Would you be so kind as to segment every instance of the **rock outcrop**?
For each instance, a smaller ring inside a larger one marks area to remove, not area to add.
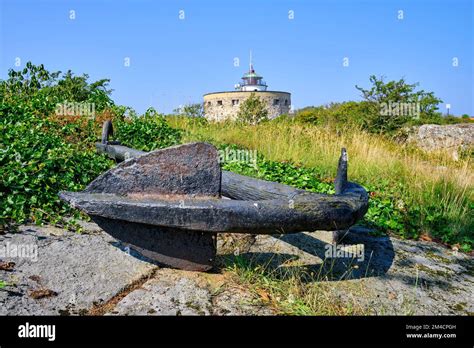
[[[428,124],[412,129],[407,138],[407,143],[415,143],[417,146],[426,151],[446,151],[451,154],[455,160],[459,159],[460,153],[474,147],[474,123],[463,123],[465,124],[441,125]]]
[[[325,231],[307,232],[284,235],[258,235],[243,241],[219,238],[217,242],[217,266],[212,273],[191,272],[158,267],[150,260],[106,234],[95,224],[81,221],[84,231],[80,235],[57,227],[24,225],[19,228],[21,233],[7,233],[0,236],[0,301],[0,315],[264,315],[281,314],[269,299],[228,272],[226,264],[254,265],[268,268],[270,273],[279,270],[285,274],[305,275],[305,279],[329,294],[330,301],[337,301],[342,306],[360,308],[362,313],[376,315],[472,315],[474,311],[474,258],[432,242],[401,240],[386,236],[373,236],[369,230],[359,226],[353,226],[337,249],[331,243],[332,234]]]

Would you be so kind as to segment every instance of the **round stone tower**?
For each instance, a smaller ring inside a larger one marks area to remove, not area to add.
[[[235,91],[229,91],[217,92],[209,93],[204,95],[204,114],[207,119],[213,121],[217,121],[234,120],[237,116],[241,104],[253,93],[266,103],[269,118],[272,119],[284,114],[288,114],[291,106],[291,94],[287,92],[277,91],[271,91],[267,90],[267,84],[263,81],[263,77],[257,74],[254,69],[251,60],[249,70],[242,78],[242,82],[235,85]]]

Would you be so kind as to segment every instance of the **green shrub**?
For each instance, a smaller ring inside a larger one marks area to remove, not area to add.
[[[9,103],[0,105],[0,149],[0,225],[11,223],[22,223],[29,220],[39,223],[46,221],[58,222],[63,214],[72,212],[71,208],[59,201],[58,192],[63,190],[76,191],[83,189],[86,185],[102,172],[110,167],[111,161],[104,156],[99,156],[89,149],[84,149],[66,141],[63,137],[62,130],[54,123],[40,116],[35,115],[35,107],[41,98],[37,97],[28,104],[17,104]]]
[[[54,72],[50,72],[44,68],[42,64],[37,66],[28,61],[25,68],[19,71],[9,70],[7,80],[0,80],[0,99],[4,103],[12,102],[17,103],[21,100],[28,103],[30,99],[37,97],[44,96],[44,98],[38,98],[39,104],[31,104],[35,111],[44,115],[50,112],[56,108],[57,103],[71,102],[75,102],[79,103],[83,102],[94,103],[95,110],[99,112],[114,105],[113,101],[110,97],[112,90],[107,89],[109,79],[104,79],[89,83],[87,73],[80,76],[76,76],[70,71],[61,75],[60,71]]]
[[[204,108],[202,103],[190,103],[192,104],[187,104],[181,107],[174,110],[174,114],[179,115],[186,117],[197,118],[203,118],[204,114]]]
[[[321,124],[328,119],[329,112],[324,107],[321,106],[317,107],[310,107],[302,109],[297,112],[294,117],[295,122],[312,124],[316,125]]]
[[[362,92],[363,101],[359,102],[351,101],[340,103],[332,103],[325,106],[311,107],[298,110],[295,116],[296,122],[318,125],[327,125],[339,128],[349,126],[357,126],[370,132],[391,135],[403,127],[428,123],[445,124],[462,122],[460,118],[452,117],[443,117],[437,110],[441,100],[435,97],[433,92],[426,92],[422,90],[416,90],[418,84],[407,84],[404,79],[386,82],[381,78],[370,76],[371,87],[367,89],[356,86],[358,90]]]
[[[366,129],[371,126],[371,121],[379,111],[373,102],[362,102],[348,101],[350,102],[336,103],[332,103],[326,106],[310,107],[299,110],[298,111],[295,116],[295,122],[312,124],[316,125],[333,126],[337,128],[351,126],[361,127]]]
[[[175,129],[169,126],[164,116],[157,113],[153,108],[149,108],[143,116],[136,116],[119,121],[114,124],[116,134],[116,138],[120,140],[122,144],[143,151],[150,151],[154,149],[164,148],[170,146],[175,145],[180,143],[182,135],[180,130]]]
[[[253,91],[248,98],[240,105],[239,111],[237,115],[237,121],[246,124],[255,125],[259,123],[268,119],[268,111],[265,102],[258,97]]]

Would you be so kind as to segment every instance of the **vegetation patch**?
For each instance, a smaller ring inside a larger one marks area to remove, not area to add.
[[[362,283],[355,284],[351,287],[346,281],[344,292],[346,296],[341,295],[335,282],[325,282],[327,274],[315,274],[307,271],[302,267],[291,267],[287,269],[283,267],[273,268],[270,263],[264,264],[242,256],[236,256],[226,270],[230,276],[230,280],[238,284],[245,284],[259,301],[259,302],[272,307],[278,314],[291,315],[366,315],[370,312],[359,302],[357,293],[366,293],[367,291]]]
[[[181,132],[170,127],[162,116],[151,108],[141,117],[137,115],[129,108],[115,105],[109,96],[111,91],[107,89],[108,80],[88,82],[88,75],[76,76],[71,72],[63,73],[46,71],[42,65],[38,66],[28,63],[25,69],[20,71],[9,70],[9,79],[0,81],[0,135],[0,217],[0,226],[23,223],[30,221],[39,224],[46,222],[54,224],[66,224],[62,217],[72,215],[78,219],[81,214],[59,200],[58,191],[81,191],[96,177],[115,164],[104,155],[96,154],[95,142],[99,139],[103,120],[113,119],[117,136],[127,145],[146,151],[178,144]],[[68,225],[72,228],[77,228],[74,218]],[[86,108],[88,113],[82,112]]]
[[[167,147],[179,144],[181,141],[181,131],[173,128],[169,126],[165,118],[152,108],[149,108],[145,113],[145,114],[139,117],[135,116],[121,119],[114,123],[116,138],[120,140],[122,144],[132,148],[144,151],[149,151]]]

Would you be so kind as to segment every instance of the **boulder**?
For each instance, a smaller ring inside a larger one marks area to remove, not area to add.
[[[412,130],[408,136],[407,141],[409,143],[414,143],[422,149],[429,152],[434,151],[446,151],[452,155],[455,160],[459,159],[460,151],[465,151],[474,147],[474,123],[462,123],[464,124],[442,125],[426,124]]]

